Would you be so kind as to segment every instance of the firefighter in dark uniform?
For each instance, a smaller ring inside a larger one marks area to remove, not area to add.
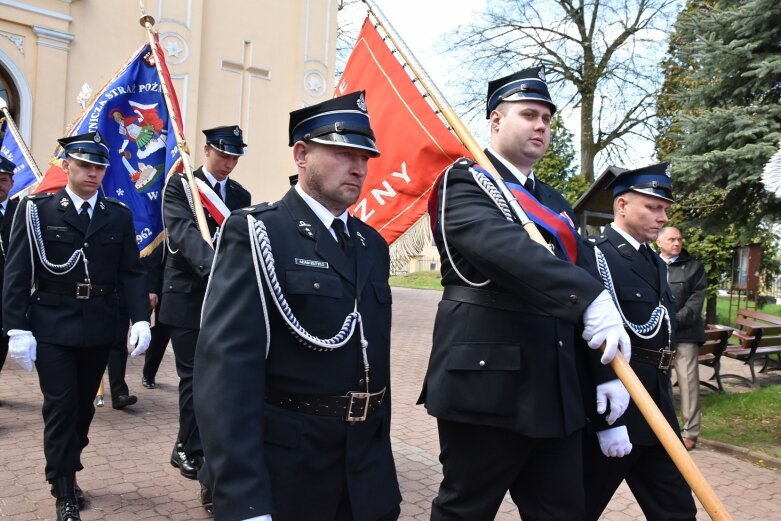
[[[576,355],[575,340],[581,320],[585,323],[584,337],[593,349],[608,341],[603,363],[608,363],[620,347],[626,354],[629,343],[614,305],[595,276],[581,266],[587,248],[572,227],[571,208],[559,193],[533,176],[532,167],[546,152],[550,139],[550,121],[556,109],[549,95],[543,71],[537,66],[488,83],[487,115],[491,125],[491,144],[486,152],[503,181],[477,171],[472,160],[459,160],[446,172],[435,194],[435,240],[442,259],[442,282],[445,288],[434,326],[433,347],[420,401],[437,420],[444,477],[432,506],[431,520],[492,520],[508,490],[524,520],[577,520],[582,516],[584,501],[581,473],[582,449],[581,432],[585,422]],[[505,184],[527,209],[548,218],[542,232],[550,243],[549,248],[532,241],[507,206],[511,200],[500,191]],[[597,383],[601,402],[611,402],[610,422],[624,411],[629,395],[614,375],[604,371]],[[598,352],[579,347],[598,359]]]
[[[204,305],[203,330],[197,349],[195,371],[195,406],[204,443],[206,464],[213,479],[214,513],[216,520],[268,520],[272,514],[274,521],[329,520],[377,521],[398,519],[401,498],[390,444],[390,352],[391,300],[388,245],[375,230],[348,214],[347,208],[358,200],[370,158],[379,155],[370,125],[363,92],[355,92],[290,113],[289,141],[300,178],[279,202],[258,205],[233,213],[224,227]]]
[[[168,236],[166,262],[163,278],[163,287],[158,318],[160,322],[168,326],[179,378],[179,432],[170,460],[172,465],[179,468],[181,474],[188,479],[197,479],[197,472],[201,465],[203,452],[193,409],[192,378],[196,345],[200,328],[201,307],[213,258],[213,246],[204,240],[195,220],[190,189],[185,176],[180,174],[169,177],[164,191],[163,216]],[[212,128],[203,131],[207,141],[204,146],[205,164],[194,172],[194,177],[207,185],[201,188],[218,197],[229,211],[247,206],[251,203],[250,193],[229,176],[236,166],[246,147],[241,129],[235,125]],[[209,235],[214,239],[220,224],[203,204]]]
[[[94,412],[94,400],[118,326],[118,286],[122,286],[131,321],[130,336],[134,356],[144,352],[149,344],[149,309],[144,288],[144,270],[141,264],[130,210],[118,201],[103,196],[98,191],[108,164],[109,151],[98,132],[59,139],[65,154],[63,169],[67,176],[67,186],[55,194],[32,195],[21,201],[7,253],[3,299],[3,325],[9,336],[9,353],[30,372],[34,361],[43,396],[45,471],[57,503],[57,520],[77,521],[84,494],[76,486],[75,473],[83,468],[80,459],[82,450],[88,443],[88,431]]]
[[[674,430],[681,436],[670,391],[670,367],[673,355],[676,307],[668,284],[666,265],[650,246],[667,220],[667,211],[673,202],[668,163],[663,163],[621,173],[612,181],[614,220],[596,240],[597,264],[606,287],[617,301],[632,342],[631,367]],[[601,425],[597,417],[591,424],[598,435],[586,436],[584,446],[584,468],[586,495],[586,520],[597,520],[622,481],[626,481],[648,520],[695,520],[697,511],[689,487],[633,401],[626,412],[613,426]]]
[[[2,293],[2,281],[5,263],[6,252],[9,242],[11,227],[15,212],[18,205],[18,199],[10,199],[9,195],[13,184],[13,177],[16,166],[13,162],[0,155],[0,296]],[[2,370],[8,351],[8,337],[4,332],[0,332],[0,371]],[[0,315],[0,329],[2,326],[2,318]]]

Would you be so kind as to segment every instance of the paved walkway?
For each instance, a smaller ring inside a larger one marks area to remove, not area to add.
[[[184,479],[167,461],[177,429],[177,382],[172,354],[169,348],[157,379],[161,385],[155,390],[144,389],[140,384],[142,359],[131,359],[128,365],[128,382],[140,403],[122,411],[112,410],[109,397],[105,407],[97,410],[91,433],[91,443],[84,453],[85,470],[79,473],[79,482],[90,498],[90,508],[82,513],[82,520],[186,520],[209,519],[198,503],[198,483]],[[392,432],[397,466],[403,495],[402,521],[428,520],[430,502],[436,493],[440,477],[435,423],[416,402],[428,357],[434,315],[440,292],[394,288],[394,319],[392,360],[394,413]],[[41,398],[36,375],[26,373],[9,359],[0,378],[0,518],[17,521],[54,519],[53,501],[43,477]],[[698,448],[691,455],[736,521],[745,521],[777,519],[781,503],[781,473],[707,448]],[[611,521],[644,520],[627,488],[621,487],[602,518]],[[506,499],[496,520],[519,520],[516,508]],[[702,509],[697,519],[709,519]],[[742,371],[739,366],[730,367],[728,372]]]

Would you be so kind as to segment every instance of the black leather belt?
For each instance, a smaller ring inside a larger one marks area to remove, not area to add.
[[[182,271],[190,272],[194,272],[194,271],[190,264],[185,260],[171,255],[167,255],[165,265]]]
[[[101,285],[82,283],[70,283],[47,280],[38,280],[36,283],[36,289],[41,292],[71,296],[77,299],[84,300],[96,297],[115,294],[116,289],[116,285]]]
[[[492,291],[461,286],[446,286],[443,293],[443,299],[448,300],[472,304],[504,310],[526,312],[539,314],[539,311],[532,308],[523,302],[516,296]]]
[[[676,352],[668,349],[656,350],[648,349],[632,346],[631,359],[632,362],[639,362],[651,365],[664,370],[669,369],[675,358]]]
[[[266,402],[272,405],[291,410],[308,414],[338,417],[350,422],[363,421],[371,414],[378,410],[383,400],[386,389],[384,388],[377,393],[351,392],[343,396],[295,395],[271,389],[266,389]]]

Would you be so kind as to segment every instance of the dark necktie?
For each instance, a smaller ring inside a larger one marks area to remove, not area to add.
[[[90,220],[89,210],[90,208],[90,203],[85,200],[81,206],[81,210],[79,214],[79,217],[84,226],[85,231],[88,228]]]
[[[524,187],[526,190],[528,192],[537,199],[538,199],[537,192],[536,194],[535,187],[535,183],[533,179],[531,177],[527,177],[527,178],[524,184]]]
[[[216,182],[214,186],[214,190],[219,199],[224,201],[224,197],[223,199],[221,188],[221,184],[218,182]]]
[[[346,232],[344,223],[341,219],[335,218],[332,222],[331,226],[335,233],[339,244],[347,257],[354,262],[354,246],[350,236]]]

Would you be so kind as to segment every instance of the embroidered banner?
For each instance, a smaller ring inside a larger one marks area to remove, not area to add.
[[[367,17],[336,89],[336,96],[365,89],[369,115],[381,156],[369,162],[369,171],[361,196],[349,212],[380,231],[388,244],[392,243],[425,214],[428,197],[440,172],[459,157],[468,155],[467,150],[448,129],[423,96]]]
[[[7,121],[4,125],[5,133],[0,148],[0,152],[4,157],[13,162],[16,166],[13,177],[13,185],[9,193],[9,197],[20,191],[25,189],[35,183],[37,179],[32,166],[29,164],[22,151],[22,147],[27,148],[24,144],[17,141],[16,137],[9,127],[9,123]]]

